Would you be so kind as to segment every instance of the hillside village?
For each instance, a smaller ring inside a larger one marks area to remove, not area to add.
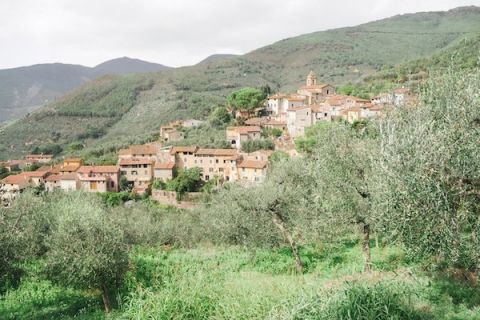
[[[263,129],[274,129],[282,133],[274,140],[275,150],[281,150],[292,156],[297,156],[293,140],[306,134],[306,129],[320,122],[343,121],[351,123],[380,117],[391,108],[412,105],[416,100],[416,96],[409,88],[399,88],[391,92],[383,93],[369,100],[351,96],[337,94],[334,86],[326,83],[319,83],[316,74],[312,71],[307,76],[305,84],[294,93],[276,93],[268,96],[262,107],[252,110],[230,109],[238,125],[226,127],[225,138],[231,149],[211,149],[194,146],[172,146],[171,144],[185,139],[182,128],[202,127],[203,121],[194,119],[186,120],[178,120],[161,126],[159,140],[142,145],[134,145],[118,151],[118,160],[116,165],[85,165],[81,158],[69,158],[60,163],[54,164],[53,156],[44,154],[31,154],[20,160],[12,160],[0,162],[0,166],[11,174],[0,181],[0,197],[3,205],[8,206],[18,195],[28,188],[43,188],[47,191],[60,190],[67,191],[82,190],[88,192],[118,192],[125,187],[137,194],[151,194],[153,199],[165,204],[175,205],[175,193],[152,189],[152,184],[156,181],[165,183],[175,178],[179,171],[197,168],[201,171],[201,180],[205,182],[214,180],[216,184],[231,182],[239,183],[246,186],[258,184],[265,180],[273,150],[258,150],[250,153],[242,151],[242,145],[249,141],[261,140]],[[32,166],[37,166],[36,171],[28,170]]]

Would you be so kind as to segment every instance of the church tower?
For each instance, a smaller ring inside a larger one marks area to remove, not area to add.
[[[313,86],[317,84],[317,77],[315,73],[311,70],[307,77],[306,84],[308,86]]]

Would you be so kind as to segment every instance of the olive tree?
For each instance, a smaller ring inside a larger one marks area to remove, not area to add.
[[[97,289],[101,291],[106,313],[111,310],[110,291],[120,284],[128,265],[127,248],[122,230],[115,221],[102,206],[98,199],[82,193],[76,193],[60,199],[53,209],[57,216],[57,221],[54,229],[46,241],[48,249],[46,258],[48,273],[51,279],[65,285],[83,289]]]
[[[317,130],[315,138],[315,145],[311,151],[312,163],[310,176],[315,177],[315,193],[312,199],[317,219],[321,232],[332,237],[341,236],[350,232],[359,232],[362,238],[361,243],[365,261],[364,267],[365,271],[370,271],[371,267],[370,248],[370,236],[375,222],[372,205],[371,175],[372,171],[371,155],[375,152],[375,131],[368,127],[353,127],[347,124],[339,123],[321,127],[321,130]]]
[[[246,188],[235,185],[229,187],[213,197],[204,215],[205,228],[221,242],[259,246],[266,245],[275,246],[287,242],[291,249],[295,262],[297,273],[303,274],[303,264],[299,252],[298,240],[304,237],[304,226],[309,225],[308,219],[314,218],[307,209],[306,201],[310,198],[306,195],[312,191],[308,187],[312,184],[305,168],[306,162],[298,160],[279,163],[270,174],[266,182],[259,186]]]
[[[385,233],[402,242],[410,253],[417,256],[436,256],[442,263],[461,267],[478,272],[480,265],[480,91],[480,70],[470,75],[466,75],[450,70],[444,75],[433,77],[422,96],[422,102],[415,108],[400,110],[380,124],[381,148],[378,156],[375,160],[377,196],[375,204],[378,208],[378,218],[381,222]]]
[[[16,282],[19,278],[21,274],[21,269],[17,267],[19,263],[25,260],[34,259],[43,255],[46,251],[45,240],[51,229],[52,218],[48,209],[50,202],[47,197],[41,197],[34,194],[33,190],[29,190],[21,195],[13,204],[10,208],[0,208],[0,215],[0,287],[6,288],[9,283]]]

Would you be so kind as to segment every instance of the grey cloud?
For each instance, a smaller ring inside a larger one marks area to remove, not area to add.
[[[178,0],[174,1],[154,0],[70,0],[8,0],[0,2],[0,39],[2,46],[0,53],[0,68],[12,67],[47,62],[61,62],[93,65],[118,56],[129,56],[174,66],[193,64],[211,53],[244,53],[287,37],[338,27],[349,26],[398,14],[410,12],[444,10],[463,5],[480,5],[480,0],[359,0],[355,1],[339,0],[334,1],[312,0]]]

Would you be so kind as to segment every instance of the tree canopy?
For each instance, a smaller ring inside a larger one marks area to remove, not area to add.
[[[263,106],[263,102],[264,102],[266,98],[266,93],[263,91],[255,88],[247,87],[233,92],[227,97],[227,102],[230,107],[236,110],[252,110]]]

